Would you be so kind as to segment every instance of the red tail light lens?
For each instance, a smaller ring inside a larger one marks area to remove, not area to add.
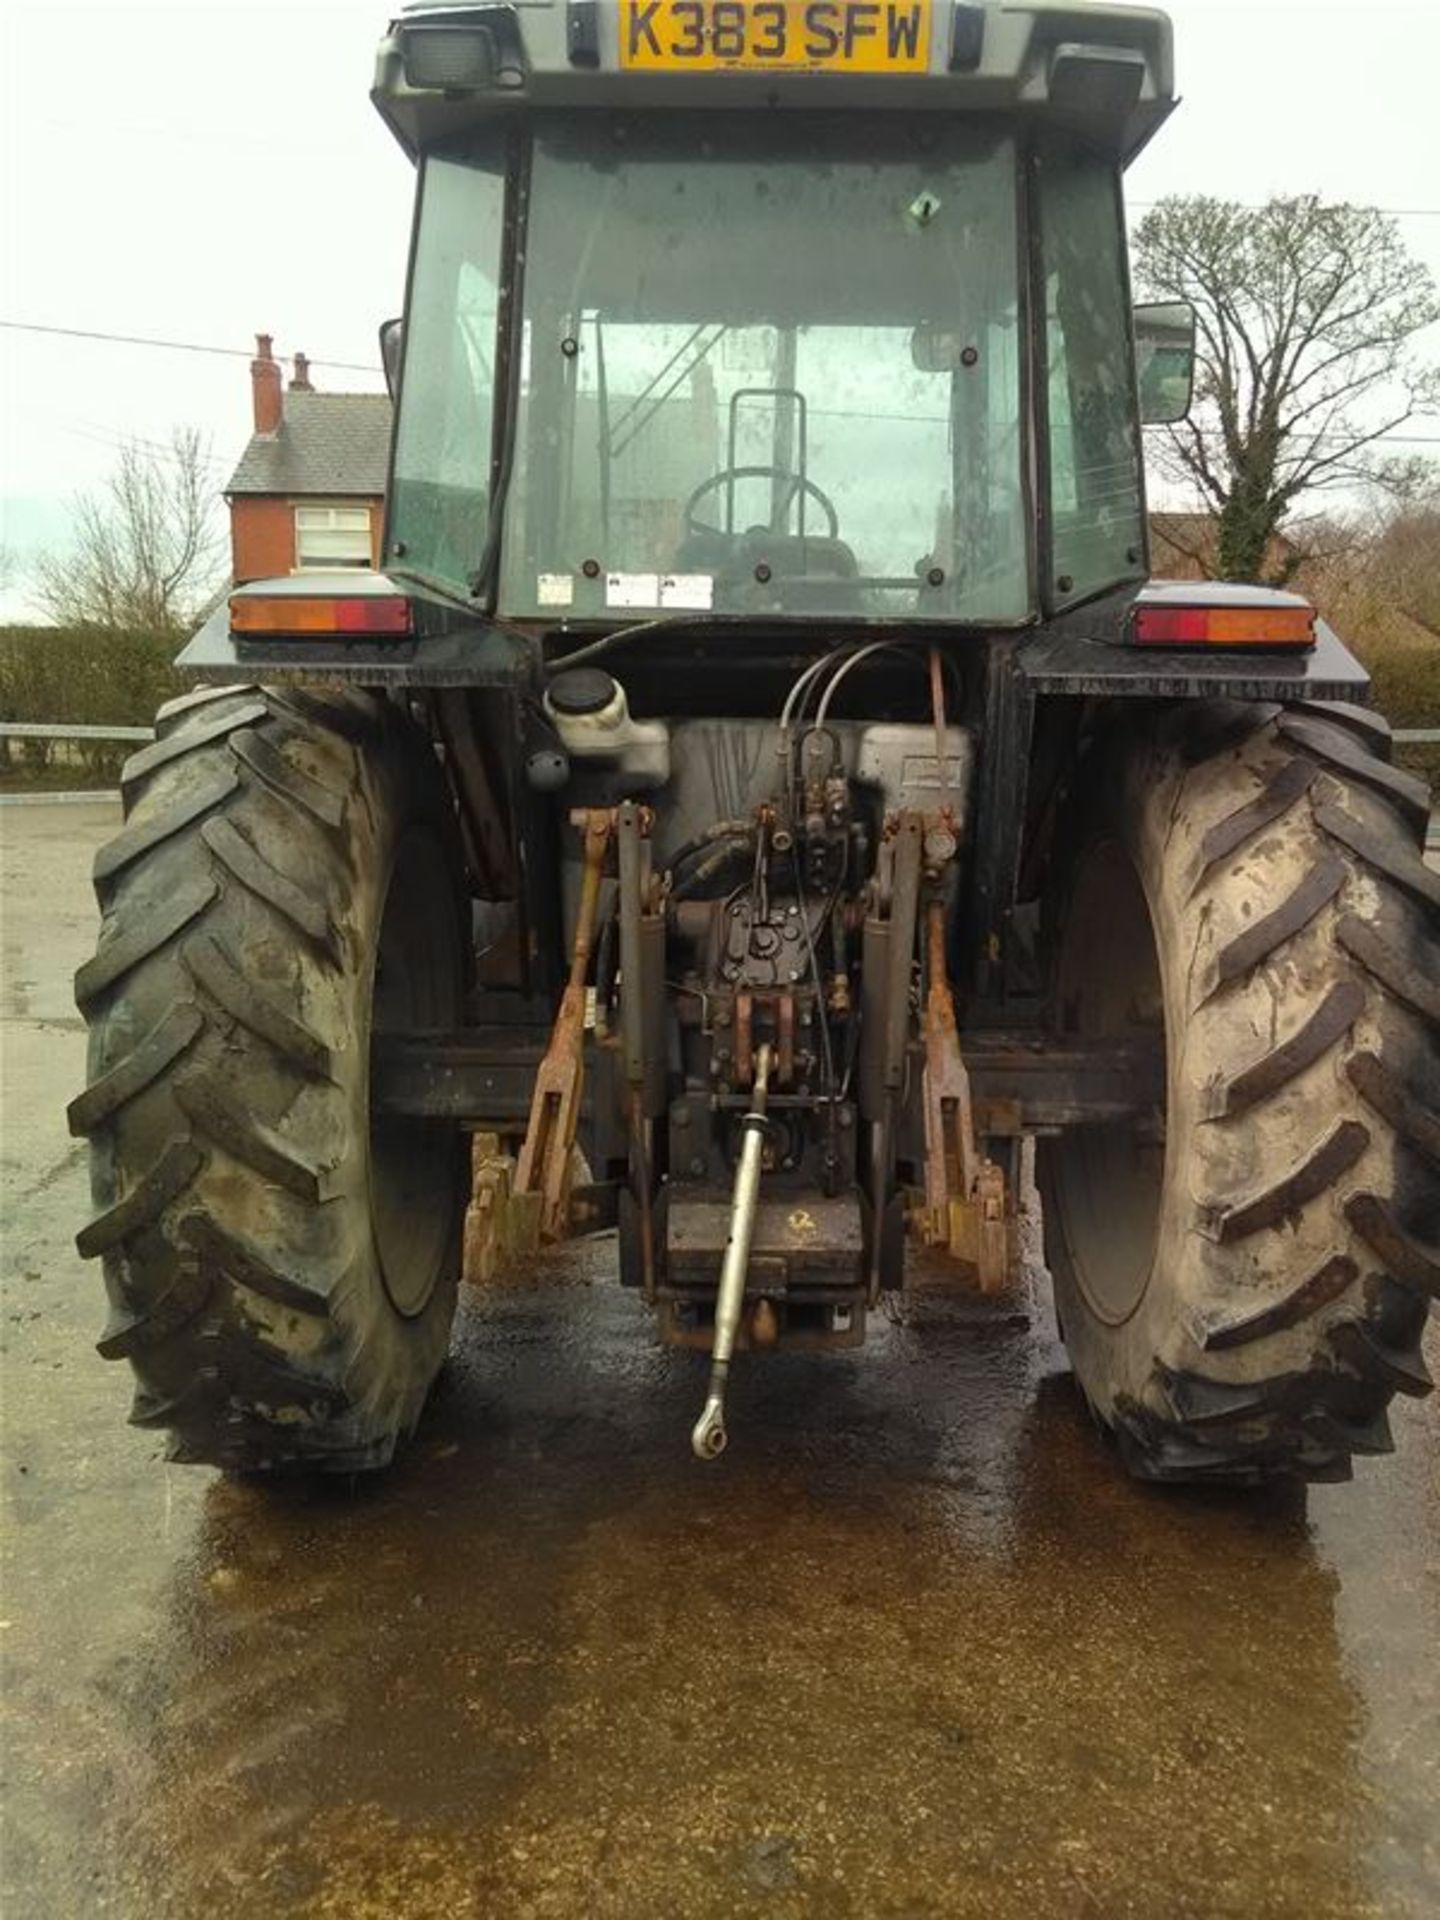
[[[238,594],[229,601],[232,631],[239,635],[283,637],[410,638],[413,631],[411,602],[402,595],[343,597]]]
[[[1305,604],[1204,606],[1150,605],[1140,603],[1132,615],[1131,640],[1137,646],[1168,647],[1216,646],[1285,649],[1309,649],[1316,644],[1316,611]]]

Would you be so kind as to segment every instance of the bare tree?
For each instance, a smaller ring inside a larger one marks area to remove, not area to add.
[[[1371,569],[1378,585],[1404,614],[1434,635],[1440,644],[1440,503],[1431,506],[1413,505],[1396,514],[1375,542]]]
[[[1341,484],[1386,482],[1394,467],[1382,443],[1418,415],[1440,409],[1440,370],[1422,365],[1415,352],[1418,336],[1440,318],[1440,301],[1427,268],[1407,253],[1394,222],[1376,211],[1304,198],[1276,198],[1258,210],[1201,196],[1164,200],[1145,217],[1135,236],[1136,280],[1153,299],[1188,299],[1196,308],[1198,336],[1196,403],[1189,420],[1167,430],[1164,470],[1196,490],[1219,525],[1208,568],[1220,579],[1257,580],[1265,577],[1275,537],[1302,498]],[[1305,555],[1300,542],[1269,569],[1272,582],[1284,583]]]
[[[209,475],[209,447],[194,428],[176,428],[167,451],[131,439],[122,445],[117,466],[101,494],[76,500],[74,543],[68,555],[41,557],[35,569],[36,596],[56,624],[163,633],[181,632],[213,597],[223,572],[223,536],[219,521],[218,496]]]

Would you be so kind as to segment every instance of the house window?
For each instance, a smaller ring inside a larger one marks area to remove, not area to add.
[[[297,506],[295,512],[297,570],[328,570],[348,568],[370,568],[372,561],[369,507]]]

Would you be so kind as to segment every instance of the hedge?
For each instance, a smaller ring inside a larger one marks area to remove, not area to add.
[[[149,725],[158,707],[188,684],[172,666],[183,641],[177,636],[43,627],[0,627],[0,720],[82,724]],[[1440,726],[1440,641],[1409,622],[1390,622],[1362,601],[1334,608],[1337,626],[1374,675],[1374,704],[1397,727]],[[14,785],[69,765],[81,774],[81,784],[112,784],[129,749],[121,743],[10,742],[0,738],[0,778]],[[1440,785],[1440,750],[1414,748],[1400,755]]]
[[[1372,676],[1372,704],[1397,730],[1440,728],[1440,636],[1394,612],[1392,607],[1357,596],[1335,607],[1332,615],[1336,629]],[[1396,761],[1424,776],[1440,794],[1440,747],[1407,744],[1396,747]]]
[[[150,725],[159,706],[187,685],[172,664],[184,640],[173,635],[46,627],[4,627],[0,629],[0,720],[14,722],[131,726]],[[11,776],[8,784],[27,784],[36,776],[46,785],[46,770],[75,769],[78,785],[113,785],[132,744],[99,742],[14,741],[0,738],[0,774]]]

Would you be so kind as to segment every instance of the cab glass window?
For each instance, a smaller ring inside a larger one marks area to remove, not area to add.
[[[393,564],[453,588],[467,589],[482,563],[489,532],[494,405],[494,379],[505,185],[504,151],[497,143],[469,149],[462,158],[433,156],[426,160],[419,207],[419,226],[407,315],[392,478],[387,559]]]
[[[1130,340],[1131,320],[1124,275],[1126,241],[1114,164],[1075,144],[1057,143],[1043,148],[1040,163],[1040,219],[1047,337],[1050,499],[1053,552],[1052,603],[1062,605],[1143,574],[1144,532],[1141,454]]]
[[[1018,275],[1014,146],[995,131],[874,116],[860,151],[848,116],[714,117],[700,138],[694,119],[658,115],[621,123],[581,115],[542,124],[535,141],[524,287],[525,337],[505,531],[503,608],[521,616],[559,609],[596,617],[633,609],[1015,622],[1029,612],[1016,323]]]

